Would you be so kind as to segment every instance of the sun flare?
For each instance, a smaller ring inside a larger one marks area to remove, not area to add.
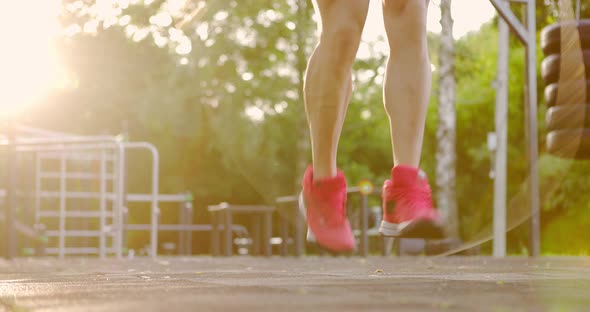
[[[60,0],[20,0],[8,2],[0,12],[0,37],[2,41],[2,49],[0,49],[0,120],[12,117],[41,99],[57,82],[59,69],[56,51],[53,42],[59,31],[58,17],[60,6]]]

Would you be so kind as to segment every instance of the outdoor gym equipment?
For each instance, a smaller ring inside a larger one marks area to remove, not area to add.
[[[540,36],[540,44],[544,54],[549,55],[553,54],[560,53],[561,49],[561,32],[564,25],[577,25],[580,36],[579,36],[582,49],[590,49],[590,20],[581,20],[576,22],[570,21],[560,23],[556,23],[545,27]]]
[[[560,87],[565,90],[566,89],[576,89],[580,90],[585,87],[586,98],[582,100],[588,105],[590,105],[590,80],[578,80],[576,81],[561,81],[558,83],[554,83],[547,85],[544,92],[546,105],[547,104],[550,108],[559,104],[559,105],[571,104],[573,100],[577,100],[574,95],[566,93],[558,94],[559,88]],[[560,99],[558,104],[557,101],[558,95]]]
[[[546,124],[548,131],[546,144],[548,152],[559,157],[579,159],[590,159],[590,20],[578,20],[558,23],[545,27],[541,34],[541,47],[546,57],[543,61],[541,67],[541,72],[543,79],[547,85],[545,89],[545,97],[548,108],[546,116]]]
[[[581,124],[585,128],[590,128],[590,105],[563,105],[561,106],[555,106],[549,108],[546,114],[546,121],[547,129],[550,131],[562,129],[577,129]]]
[[[565,82],[569,77],[560,77],[561,63],[567,61],[564,59],[569,58],[569,61],[578,61],[578,57],[577,53],[564,53],[566,54],[555,53],[547,56],[543,61],[541,65],[541,73],[544,80],[547,84],[557,83],[561,79]],[[585,73],[585,77],[590,79],[590,50],[582,50],[582,58],[584,65]]]
[[[185,253],[190,252],[188,232],[197,230],[187,223],[159,225],[160,208],[159,204],[164,202],[179,203],[183,217],[187,209],[192,211],[192,197],[188,194],[159,194],[159,154],[155,146],[146,142],[128,142],[114,136],[80,136],[14,125],[7,131],[10,135],[0,142],[9,161],[5,189],[0,190],[0,203],[4,211],[0,220],[5,228],[5,254],[9,259],[17,255],[17,241],[24,236],[38,245],[42,243],[41,253],[63,257],[70,255],[97,255],[101,257],[113,254],[119,258],[123,256],[126,231],[148,231],[150,235],[149,255],[156,257],[158,249],[158,231],[179,231],[179,251]],[[151,156],[151,179],[148,183],[150,191],[145,194],[129,194],[126,189],[128,150],[146,150]],[[129,224],[129,203],[149,204],[149,224]],[[33,246],[20,253],[29,254]],[[189,210],[190,218],[186,218],[189,223],[193,220]],[[81,245],[79,241],[88,242]]]

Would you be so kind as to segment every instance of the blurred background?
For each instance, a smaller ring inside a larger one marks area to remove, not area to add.
[[[194,223],[208,223],[207,205],[228,202],[235,204],[273,203],[276,197],[296,194],[299,190],[301,173],[311,159],[302,101],[302,81],[307,59],[317,41],[316,20],[311,2],[303,0],[270,1],[264,0],[63,0],[20,0],[4,2],[0,17],[0,120],[55,131],[82,134],[124,134],[132,140],[153,142],[161,153],[161,193],[192,192],[195,210]],[[457,84],[454,106],[456,113],[456,182],[454,193],[459,221],[458,232],[463,240],[470,240],[491,224],[493,201],[492,156],[487,143],[488,133],[494,131],[494,82],[497,69],[497,20],[494,9],[484,0],[454,0],[451,12],[455,21],[453,34],[455,70],[452,74]],[[349,186],[367,180],[378,186],[388,176],[392,163],[387,119],[382,106],[382,81],[388,49],[381,26],[380,1],[373,1],[354,72],[355,91],[345,124],[339,151],[339,166],[346,170]],[[590,163],[553,157],[544,152],[544,105],[539,102],[542,247],[543,254],[590,255]],[[524,48],[512,37],[509,80],[508,199],[522,191],[527,169],[524,121]],[[422,166],[436,186],[436,162],[439,96],[440,0],[431,0],[429,15],[429,38],[434,83],[427,121]],[[509,254],[528,254],[528,226],[522,225],[508,233]],[[135,174],[129,176],[129,192],[145,188],[146,175],[141,172],[150,161],[139,156],[128,164]],[[538,30],[557,20],[556,6],[552,0],[539,0],[537,4]],[[207,236],[195,235],[193,250],[206,251]],[[146,234],[136,233],[129,236],[129,244],[147,240]],[[590,17],[590,5],[584,3],[580,15]],[[492,244],[485,244],[481,251],[489,253]],[[174,214],[167,214],[168,221],[178,219]],[[540,96],[544,86],[539,84]]]

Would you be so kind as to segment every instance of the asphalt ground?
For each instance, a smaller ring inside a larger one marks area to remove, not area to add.
[[[517,258],[497,259],[482,257],[450,257],[444,258],[400,257],[341,258],[327,257],[278,258],[233,257],[229,258],[189,257],[152,259],[142,258],[127,260],[74,258],[65,260],[49,259],[20,259],[12,261],[0,260],[0,311],[441,311],[590,311],[590,258]]]

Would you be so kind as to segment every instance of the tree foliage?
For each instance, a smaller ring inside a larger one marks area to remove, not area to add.
[[[64,1],[63,23],[65,32],[59,44],[73,87],[53,94],[49,100],[27,116],[28,123],[52,129],[87,134],[105,133],[118,134],[126,128],[132,140],[154,142],[161,152],[161,188],[164,193],[192,191],[198,213],[194,222],[208,222],[205,206],[223,201],[235,203],[271,203],[276,196],[293,194],[298,191],[293,185],[300,173],[296,171],[303,110],[300,86],[301,63],[297,57],[298,50],[308,56],[317,39],[310,5],[299,7],[297,1],[244,0],[182,1],[167,0],[91,1]],[[456,190],[462,237],[469,240],[491,223],[493,182],[489,177],[491,161],[486,143],[487,133],[493,130],[494,90],[492,86],[496,73],[497,36],[494,22],[456,42],[457,116]],[[392,164],[388,126],[382,103],[382,83],[386,56],[372,43],[365,43],[372,50],[371,56],[355,63],[354,78],[355,90],[344,127],[339,152],[339,166],[345,169],[350,186],[366,178],[379,186],[388,175]],[[580,235],[575,229],[590,228],[589,163],[573,162],[543,155],[541,159],[544,252],[588,253],[588,233]],[[521,192],[527,166],[524,130],[524,49],[513,41],[510,62],[508,181],[509,198]],[[429,175],[434,178],[437,122],[436,100],[432,97],[426,127],[422,166]],[[131,164],[130,189],[145,189],[147,159],[137,156]],[[520,252],[527,241],[526,227],[520,227],[509,235],[511,252]],[[538,7],[539,29],[555,20],[551,7],[540,3]],[[432,62],[437,65],[438,35],[429,34]],[[539,123],[543,125],[544,105],[540,103]],[[542,127],[540,147],[543,153],[544,131]],[[584,4],[583,17],[590,9]],[[306,38],[299,47],[297,38]],[[436,82],[432,94],[438,94]]]

